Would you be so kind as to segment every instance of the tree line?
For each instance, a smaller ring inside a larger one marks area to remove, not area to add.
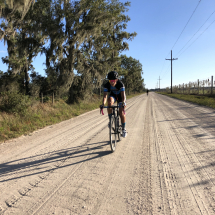
[[[8,55],[2,58],[2,62],[8,66],[7,72],[0,71],[0,92],[9,91],[18,92],[26,95],[37,96],[41,93],[46,94],[53,92],[57,92],[59,96],[68,96],[68,102],[72,103],[90,96],[105,82],[107,73],[113,70],[118,71],[120,77],[124,83],[128,93],[135,92],[141,92],[144,88],[144,81],[142,78],[142,66],[140,62],[133,58],[120,54],[129,48],[127,41],[135,39],[136,33],[129,33],[125,30],[130,19],[125,13],[130,5],[130,2],[122,3],[118,0],[82,0],[78,1],[66,0],[22,0],[16,1],[10,0],[0,0],[0,38],[7,46]],[[43,76],[36,72],[32,64],[34,58],[40,54],[45,54],[46,76]]]

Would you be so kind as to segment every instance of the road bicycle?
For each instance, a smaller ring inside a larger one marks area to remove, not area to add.
[[[114,152],[116,148],[116,142],[121,140],[122,132],[122,127],[123,126],[119,125],[119,107],[118,105],[116,106],[105,106],[102,108],[112,108],[112,115],[110,119],[109,128],[109,133],[110,143],[111,151]],[[101,111],[102,115],[104,115],[103,110],[104,109],[100,109],[100,113]]]

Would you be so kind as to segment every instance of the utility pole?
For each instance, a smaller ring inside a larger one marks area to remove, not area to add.
[[[159,91],[160,89],[160,80],[163,80],[161,79],[160,79],[160,75],[158,81],[159,79]]]
[[[157,84],[155,86],[155,91],[157,91],[158,85],[158,81]]]
[[[171,52],[171,59],[165,59],[167,60],[171,60],[171,94],[172,92],[172,61],[174,60],[178,60],[178,58],[172,58],[172,49]]]

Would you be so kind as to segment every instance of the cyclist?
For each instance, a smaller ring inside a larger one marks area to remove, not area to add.
[[[122,126],[122,136],[125,137],[127,136],[126,127],[125,129],[126,119],[124,111],[126,106],[126,102],[125,87],[123,83],[118,78],[118,74],[116,71],[112,71],[108,73],[108,76],[109,82],[108,82],[104,85],[103,104],[99,107],[102,108],[103,108],[107,100],[107,95],[109,91],[110,93],[108,99],[108,106],[112,106],[116,101],[119,103],[119,112],[121,120]],[[112,108],[108,108],[108,114],[110,120],[112,113]],[[110,127],[110,123],[109,121],[109,125]]]
[[[149,90],[147,88],[147,95],[148,97]]]

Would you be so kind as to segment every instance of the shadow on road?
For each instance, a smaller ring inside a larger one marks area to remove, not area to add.
[[[9,162],[0,164],[0,178],[0,182],[8,181],[39,174],[49,172],[47,171],[53,170],[59,168],[64,168],[68,166],[74,165],[85,162],[102,157],[113,153],[110,151],[105,151],[101,150],[108,144],[108,140],[104,142],[99,142],[90,144],[86,144],[81,146],[68,148],[63,150],[53,151],[48,153],[40,154],[35,156],[23,158],[24,159],[13,160]],[[70,160],[69,164],[64,164],[64,161],[68,160],[69,158]],[[58,166],[55,164],[59,163],[63,164]],[[3,177],[5,178],[6,175],[7,179],[1,179]],[[19,173],[19,176],[16,174]]]

